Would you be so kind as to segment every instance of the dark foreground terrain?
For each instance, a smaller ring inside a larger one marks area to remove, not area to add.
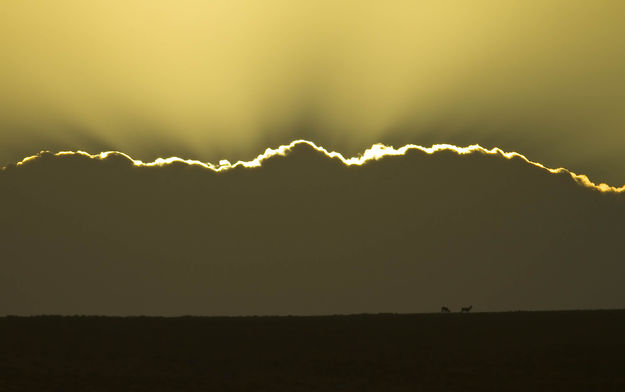
[[[92,317],[0,317],[0,391],[318,391],[557,391],[625,391],[625,311],[572,311],[568,312],[526,312],[466,314],[364,315],[316,317],[164,318],[139,317],[127,318]]]

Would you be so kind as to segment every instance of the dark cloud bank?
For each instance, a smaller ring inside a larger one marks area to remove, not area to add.
[[[119,154],[100,160],[78,155],[56,156],[45,154],[18,167],[10,167],[0,173],[1,234],[0,314],[130,314],[175,315],[298,314],[437,311],[442,304],[453,308],[472,303],[477,310],[495,310],[624,307],[625,245],[623,238],[625,199],[622,194],[602,193],[575,183],[568,174],[553,174],[520,160],[476,153],[463,156],[448,151],[429,155],[419,151],[349,167],[302,144],[286,156],[269,159],[259,168],[238,168],[222,173],[180,163],[162,167],[138,167]]]

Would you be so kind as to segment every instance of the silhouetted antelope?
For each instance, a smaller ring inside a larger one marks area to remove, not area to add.
[[[444,306],[442,307],[441,308],[441,313],[450,313],[450,309]]]
[[[468,306],[470,307],[462,307],[461,309],[461,313],[467,313],[471,311],[472,307],[472,305]]]

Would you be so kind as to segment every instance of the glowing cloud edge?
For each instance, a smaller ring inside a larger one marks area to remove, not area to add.
[[[330,158],[338,159],[347,166],[358,165],[363,165],[372,160],[377,160],[389,156],[398,156],[405,155],[408,150],[417,150],[429,154],[433,154],[440,151],[452,151],[460,155],[478,153],[501,156],[507,159],[519,158],[529,164],[540,168],[554,174],[567,174],[578,184],[601,192],[612,193],[625,193],[625,185],[617,187],[602,183],[597,184],[591,181],[586,175],[575,173],[565,168],[550,168],[538,162],[532,161],[521,154],[516,152],[506,152],[498,148],[488,149],[476,144],[464,147],[447,144],[437,144],[427,147],[411,144],[396,148],[379,143],[373,145],[358,156],[347,158],[337,151],[330,151],[310,141],[300,139],[276,148],[268,148],[254,159],[249,161],[239,161],[232,163],[226,160],[221,160],[216,164],[194,160],[190,160],[177,157],[159,158],[151,162],[145,162],[134,159],[124,153],[116,151],[102,152],[94,155],[83,151],[61,151],[54,154],[54,156],[79,155],[94,159],[104,160],[111,155],[120,155],[132,162],[134,166],[158,167],[178,163],[202,167],[217,172],[225,171],[239,167],[252,168],[261,166],[262,162],[275,156],[286,156],[296,145],[305,144]],[[36,155],[26,157],[15,165],[19,166],[41,157],[43,152]]]

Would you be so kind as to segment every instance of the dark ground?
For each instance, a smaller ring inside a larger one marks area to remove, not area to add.
[[[524,312],[459,314],[367,315],[316,317],[164,318],[139,317],[127,318],[93,317],[0,317],[0,391],[314,391],[572,391],[625,391],[625,310],[610,311]]]

